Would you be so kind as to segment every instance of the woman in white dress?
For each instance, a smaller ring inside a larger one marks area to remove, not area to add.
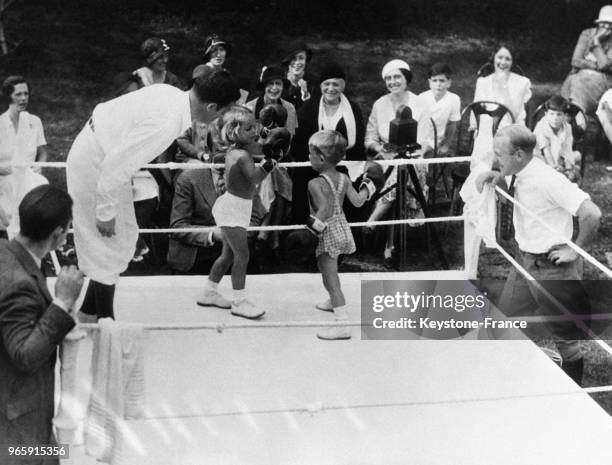
[[[30,90],[29,82],[22,76],[10,76],[2,83],[2,95],[8,102],[8,109],[0,117],[0,159],[17,166],[0,168],[0,201],[11,219],[8,229],[9,235],[15,234],[19,230],[18,206],[25,194],[35,187],[48,183],[47,179],[40,174],[40,168],[24,166],[35,161],[47,161],[48,155],[46,148],[47,144],[41,120],[36,116],[26,111],[29,102]]]
[[[512,52],[503,44],[495,48],[492,58],[494,72],[491,75],[477,78],[474,101],[491,101],[500,103],[507,107],[512,114],[512,118],[508,115],[504,116],[499,123],[498,129],[512,124],[512,119],[518,124],[525,125],[526,113],[526,105],[532,95],[531,88],[531,83],[529,79],[511,71],[513,62]],[[476,132],[470,166],[470,174],[464,184],[460,193],[463,199],[479,197],[473,196],[475,179],[481,172],[491,170],[494,160],[493,143],[492,118],[487,115],[482,115]],[[476,277],[481,238],[476,232],[475,224],[472,220],[472,211],[476,210],[471,201],[467,201],[463,211],[466,218],[464,225],[464,248],[466,272],[471,279]],[[471,123],[472,129],[476,129],[476,121],[473,117]],[[474,211],[475,217],[479,213]]]

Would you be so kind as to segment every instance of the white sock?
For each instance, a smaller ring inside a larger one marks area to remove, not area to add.
[[[216,283],[212,281],[209,279],[207,279],[205,286],[205,291],[208,292],[216,292],[218,288],[218,283]]]
[[[245,289],[241,289],[239,290],[233,289],[233,299],[235,302],[239,302],[246,299],[246,291]]]
[[[348,315],[346,305],[342,305],[342,306],[335,307],[333,308],[334,316],[336,320],[348,320]]]

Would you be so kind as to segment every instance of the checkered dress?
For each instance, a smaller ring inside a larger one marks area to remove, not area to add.
[[[321,175],[329,185],[332,191],[334,196],[333,200],[334,204],[333,214],[326,222],[327,225],[323,233],[319,235],[318,244],[316,250],[316,256],[326,253],[335,258],[342,254],[353,254],[356,250],[354,240],[349,226],[341,206],[341,198],[346,180],[346,176],[341,174],[338,188],[336,189],[331,179],[326,175]]]

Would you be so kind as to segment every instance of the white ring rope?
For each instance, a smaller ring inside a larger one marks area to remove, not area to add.
[[[539,316],[521,316],[505,317],[503,321],[524,321],[527,323],[535,323],[533,324],[542,323],[569,322],[576,321],[601,321],[612,320],[612,313],[594,313],[596,314],[584,315],[561,315]]]
[[[384,160],[373,160],[379,164],[385,166],[420,165],[440,164],[469,162],[472,158],[466,155],[462,157],[447,157],[398,159]],[[207,163],[205,162],[191,163],[167,162],[169,163],[146,164],[140,168],[147,169],[183,169],[187,170],[200,169],[222,168],[226,167],[224,163]],[[0,163],[0,167],[8,166],[17,167],[65,168],[67,162],[31,162],[29,163]],[[311,167],[310,162],[279,162],[277,166],[289,168],[302,167]],[[357,166],[366,162],[366,160],[356,161],[343,161],[337,164],[344,166]]]
[[[187,323],[183,324],[177,323],[151,324],[129,323],[121,323],[129,326],[134,326],[149,331],[182,330],[215,330],[221,334],[224,330],[239,329],[247,329],[294,328],[331,327],[345,327],[368,326],[359,320],[348,320],[344,321],[304,321],[282,322],[254,322],[250,324],[246,323]],[[80,323],[77,328],[93,331],[101,329],[97,323]]]
[[[406,219],[390,220],[358,222],[348,223],[350,227],[376,226],[380,226],[404,224],[413,224],[420,225],[424,223],[433,223],[457,221],[464,221],[464,216],[454,216],[450,217],[436,217],[426,218]],[[139,229],[139,233],[172,233],[195,232],[203,232],[219,230],[218,226],[204,226],[200,227],[180,228],[150,229]],[[252,226],[246,227],[247,231],[282,231],[302,229],[306,229],[305,224],[296,224],[294,225],[262,226]]]
[[[496,243],[496,247],[504,256],[527,280],[531,281],[534,286],[559,310],[566,315],[570,316],[574,315],[568,309],[553,296],[532,276],[505,250],[500,245]],[[585,322],[578,320],[580,321],[576,321],[576,325],[588,335],[592,339],[605,351],[612,357],[612,347],[603,341],[583,323]]]
[[[609,277],[612,278],[612,270],[609,269],[602,264],[582,248],[572,242],[559,236],[559,232],[551,227],[537,215],[524,205],[520,203],[497,185],[495,188],[497,192],[510,201],[521,208],[542,225],[546,228],[556,237],[586,259],[589,262]]]
[[[254,415],[300,413],[312,414],[329,411],[360,409],[411,407],[457,404],[465,404],[485,402],[495,402],[528,399],[546,398],[553,397],[611,392],[612,385],[566,391],[508,395],[477,397],[468,397],[449,399],[398,402],[386,403],[374,403],[347,405],[326,405],[320,402],[307,405],[303,407],[270,409],[251,409],[204,412],[197,412],[189,414],[157,415],[149,415],[137,419],[136,421],[175,419],[221,417],[247,415]]]

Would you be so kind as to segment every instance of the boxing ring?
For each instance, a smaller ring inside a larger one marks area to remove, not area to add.
[[[205,463],[226,464],[510,464],[604,464],[612,461],[612,422],[606,412],[589,397],[590,392],[612,392],[610,385],[582,390],[530,340],[471,340],[470,333],[456,340],[368,340],[355,333],[350,341],[319,341],[315,336],[317,326],[335,325],[332,314],[314,310],[314,305],[325,293],[319,274],[248,275],[249,297],[268,312],[263,320],[248,321],[232,317],[227,310],[197,307],[196,301],[206,278],[202,276],[123,277],[116,287],[116,321],[143,327],[144,409],[139,418],[121,420],[121,452],[110,463],[184,465]],[[64,414],[76,421],[77,429],[69,434],[72,457],[64,462],[85,465],[97,463],[94,457],[86,455],[82,441],[82,425],[91,385],[92,336],[98,331],[97,325],[80,325],[83,337],[64,343],[76,348],[71,385],[59,386],[67,372],[57,370],[59,417]],[[340,277],[352,326],[360,326],[361,280],[463,280],[469,278],[463,270],[404,273],[343,273]],[[382,164],[452,163],[469,160],[469,156],[420,160],[392,160]],[[423,219],[384,221],[375,224],[423,223]],[[463,217],[426,218],[430,222],[463,221]],[[181,164],[163,164],[151,168],[186,168]],[[228,278],[220,283],[222,293],[231,290]],[[251,229],[297,229],[297,225]],[[612,349],[600,339],[598,345],[612,355]],[[72,392],[75,402],[68,405],[65,393]],[[175,230],[145,230],[156,234]],[[521,273],[520,265],[504,254]]]

